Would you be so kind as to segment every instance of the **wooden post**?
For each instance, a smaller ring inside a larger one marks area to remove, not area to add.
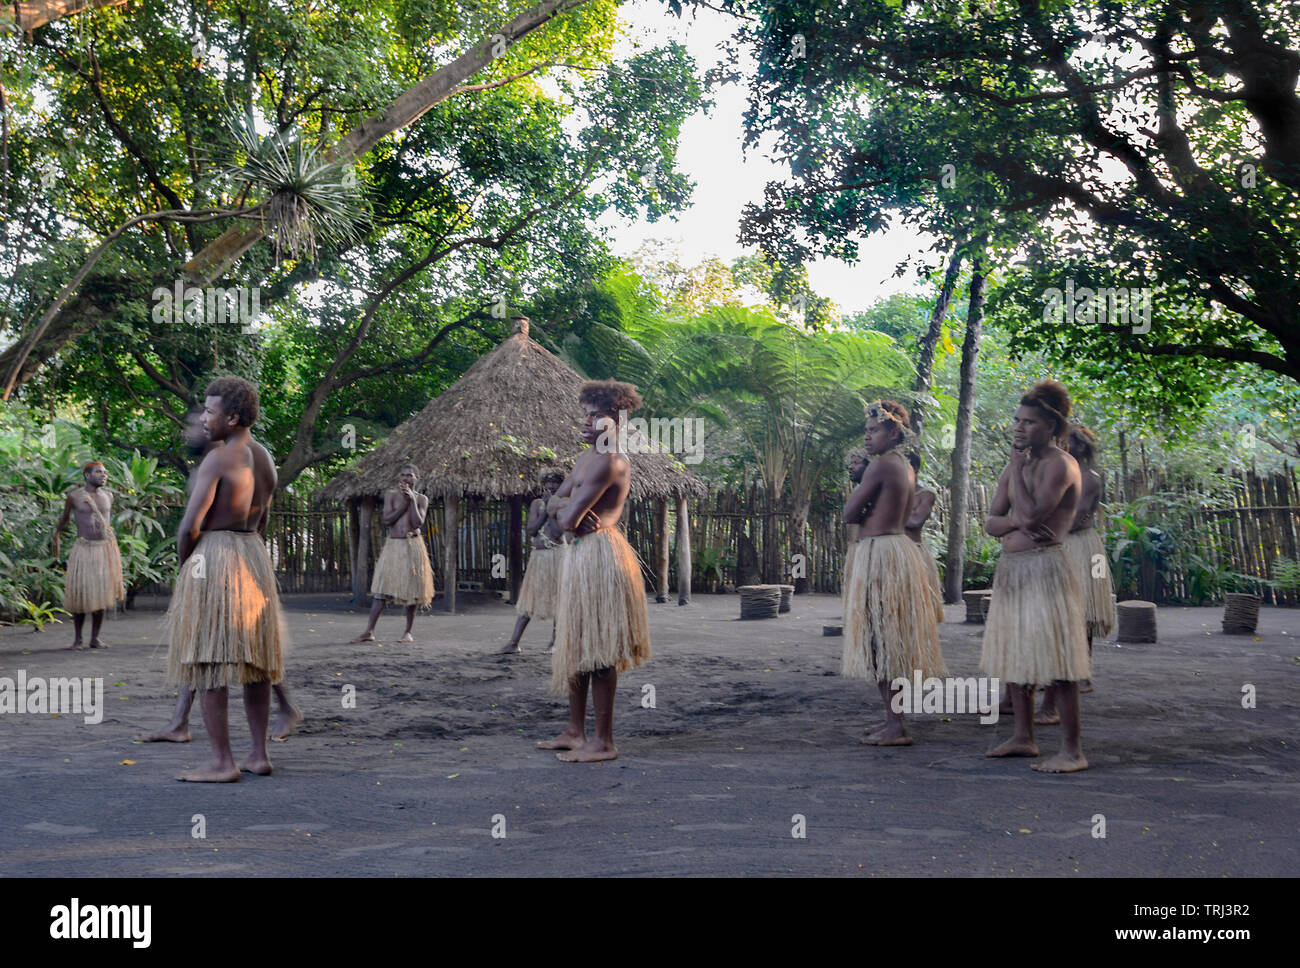
[[[688,506],[687,498],[683,496],[677,499],[677,539],[679,594],[679,606],[689,604],[691,592],[691,555]]]
[[[359,539],[357,547],[357,558],[354,581],[354,592],[357,597],[357,604],[362,605],[370,584],[369,563],[371,549],[372,521],[375,500],[367,495],[361,499],[359,505]]]
[[[519,495],[510,496],[508,513],[509,523],[508,541],[510,604],[517,603],[523,574],[522,506],[523,498]]]
[[[656,602],[665,604],[668,600],[669,582],[670,546],[668,531],[668,510],[666,498],[656,498],[654,502],[655,524]]]
[[[445,527],[446,531],[444,541],[445,561],[444,568],[446,579],[445,598],[446,608],[449,613],[455,614],[457,579],[459,518],[459,495],[450,494],[445,497]]]
[[[360,528],[359,522],[358,499],[350,499],[347,503],[350,564],[350,578],[354,605],[360,607],[364,605],[365,587],[360,573],[359,558]]]

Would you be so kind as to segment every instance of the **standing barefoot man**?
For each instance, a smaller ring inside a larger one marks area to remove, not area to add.
[[[983,640],[981,671],[1007,683],[1015,719],[1014,737],[990,750],[988,756],[1038,756],[1033,736],[1033,695],[1035,685],[1054,686],[1065,730],[1060,753],[1032,768],[1045,772],[1071,772],[1088,769],[1080,741],[1079,682],[1090,674],[1080,584],[1059,542],[1071,526],[1082,488],[1077,462],[1055,443],[1068,429],[1070,398],[1062,384],[1047,379],[1034,385],[1023,395],[1014,416],[1012,456],[1003,473],[986,524],[987,533],[1002,540]]]
[[[526,526],[526,535],[533,540],[533,548],[520,590],[515,608],[519,616],[511,640],[498,654],[516,654],[521,652],[519,641],[531,618],[554,621],[563,532],[553,518],[547,515],[547,503],[564,481],[564,473],[556,468],[544,468],[539,476],[545,493],[531,503]],[[550,648],[554,647],[555,634],[554,625]]]
[[[105,488],[107,473],[103,464],[96,461],[83,466],[84,486],[70,491],[66,496],[63,512],[56,525],[53,538],[53,550],[56,558],[60,555],[61,533],[71,516],[76,520],[77,537],[69,556],[65,580],[64,608],[74,616],[74,650],[82,651],[83,622],[87,613],[93,617],[89,648],[109,648],[99,637],[105,612],[125,597],[120,554],[114,533],[109,523],[113,495]]]
[[[434,597],[433,573],[421,530],[427,514],[428,497],[413,490],[419,477],[415,465],[407,465],[401,469],[397,487],[385,492],[382,520],[389,533],[376,565],[371,590],[373,601],[366,631],[350,644],[375,641],[374,630],[378,619],[389,601],[406,609],[406,626],[404,634],[397,642],[413,643],[412,628],[417,607],[428,606]]]
[[[255,490],[250,510],[250,517],[260,516],[258,531],[264,541],[270,506],[277,480],[273,459],[264,446],[249,435],[249,440],[255,462]],[[171,721],[162,730],[134,736],[136,742],[190,742],[189,719],[195,693],[188,685],[181,685]],[[280,682],[272,685],[278,704],[276,716],[271,728],[271,738],[282,743],[303,720],[302,714],[292,701],[284,684]],[[203,409],[196,407],[187,414],[183,438],[185,447],[191,458],[201,461],[219,443],[211,440],[201,421]],[[186,490],[192,494],[199,465],[195,464],[190,471]],[[282,653],[288,649],[287,637],[282,644]]]
[[[912,509],[905,526],[905,532],[921,552],[932,585],[934,589],[937,608],[937,620],[941,625],[944,621],[942,588],[935,558],[928,545],[923,542],[922,533],[925,524],[928,520],[937,498],[935,492],[921,487],[918,480],[915,487]],[[908,453],[908,459],[914,475],[919,475],[922,461],[919,454],[915,450]]]
[[[556,610],[556,642],[552,664],[551,692],[569,697],[569,725],[555,740],[537,743],[540,748],[561,750],[556,757],[569,763],[616,759],[618,752],[613,741],[613,710],[618,672],[643,664],[652,655],[643,579],[637,557],[617,527],[630,485],[630,462],[617,448],[618,433],[627,413],[641,406],[641,396],[631,384],[610,380],[584,382],[578,399],[586,411],[581,430],[584,441],[594,446],[579,455],[571,472],[549,503],[548,511],[564,532],[563,561]],[[588,741],[585,728],[588,685],[593,691],[595,735]]]
[[[1081,474],[1082,492],[1070,532],[1062,541],[1062,546],[1083,589],[1083,604],[1089,654],[1091,658],[1094,636],[1105,638],[1112,634],[1116,623],[1116,609],[1112,598],[1113,588],[1109,566],[1101,538],[1095,527],[1095,515],[1103,496],[1103,479],[1094,466],[1095,438],[1091,431],[1079,424],[1072,424],[1069,436],[1069,452],[1079,465]],[[1059,723],[1054,687],[1047,687],[1035,724]],[[1079,693],[1092,692],[1091,679],[1084,679],[1080,684]]]
[[[221,443],[202,459],[178,534],[178,556],[182,560],[167,617],[170,637],[168,680],[199,692],[201,710],[214,754],[212,765],[182,774],[177,779],[202,782],[238,781],[241,769],[266,776],[273,770],[266,747],[271,685],[283,679],[282,646],[286,639],[272,564],[257,527],[263,524],[267,507],[254,508],[260,464],[248,431],[259,415],[256,387],[235,377],[223,377],[208,386],[201,421],[212,440]],[[227,688],[242,684],[252,744],[251,755],[238,767],[231,753],[227,713]]]
[[[877,401],[867,406],[866,449],[872,458],[861,481],[845,505],[843,517],[846,524],[860,519],[865,512],[854,551],[851,584],[846,591],[842,675],[876,682],[885,706],[886,723],[863,739],[863,744],[883,746],[911,745],[912,741],[901,712],[896,711],[892,702],[894,679],[911,681],[916,670],[925,678],[947,675],[938,639],[933,594],[919,548],[903,532],[913,498],[915,481],[904,453],[910,441],[909,420],[905,407],[893,401]]]

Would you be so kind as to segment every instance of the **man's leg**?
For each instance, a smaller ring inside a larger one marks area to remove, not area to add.
[[[1056,683],[1062,723],[1064,727],[1062,745],[1059,753],[1042,762],[1030,765],[1037,771],[1054,773],[1075,772],[1088,769],[1089,765],[1082,751],[1079,683],[1075,681],[1063,681]]]
[[[188,722],[194,696],[193,691],[187,686],[181,686],[172,719],[164,729],[151,733],[137,735],[134,739],[139,742],[189,742],[191,738],[188,726]]]
[[[861,740],[862,744],[878,746],[895,746],[912,745],[913,739],[907,730],[903,714],[894,710],[893,695],[904,687],[891,688],[890,682],[879,680],[878,686],[885,708],[885,724]]]
[[[610,667],[597,670],[591,674],[595,725],[595,735],[583,745],[555,755],[564,762],[592,762],[616,759],[618,755],[613,739],[613,717],[617,678],[617,669]]]
[[[356,644],[369,641],[375,641],[375,637],[373,633],[379,617],[386,605],[386,599],[375,596],[372,602],[367,629],[363,634],[350,642],[349,644]]]
[[[1093,687],[1091,677],[1079,681],[1079,692],[1082,694],[1093,692]],[[1090,625],[1088,636],[1088,650],[1090,661],[1092,656],[1093,648],[1093,632]]]
[[[536,744],[539,749],[570,750],[583,746],[586,742],[585,723],[586,707],[589,681],[591,677],[591,673],[583,673],[574,678],[569,685],[569,720],[565,731],[553,740],[540,741]]]
[[[251,753],[240,765],[240,770],[260,775],[269,775],[272,771],[272,767],[267,749],[267,733],[269,717],[271,688],[269,680],[244,684],[244,703],[251,736]]]
[[[405,607],[406,621],[406,626],[404,634],[398,641],[410,643],[414,641],[412,632],[417,606],[412,604]]]
[[[90,648],[109,648],[109,646],[101,641],[100,634],[105,615],[105,610],[101,609],[96,611],[92,614],[92,623],[91,638],[89,644]]]
[[[85,650],[82,644],[83,628],[85,613],[73,613],[74,631],[74,642],[71,648],[77,651]]]
[[[1034,723],[1038,725],[1054,725],[1060,723],[1060,718],[1057,708],[1057,687],[1053,684],[1044,688],[1043,700],[1038,712],[1034,718]]]
[[[507,645],[500,650],[498,654],[514,654],[522,652],[519,643],[522,635],[530,621],[531,616],[524,614],[518,618],[511,638]]]
[[[990,750],[986,755],[992,757],[1015,756],[1037,756],[1039,751],[1033,739],[1034,686],[1010,683],[1007,688],[1008,695],[1011,701],[1015,720],[1015,731],[1013,737]]]
[[[202,691],[200,695],[200,707],[213,752],[214,762],[207,767],[183,773],[177,779],[198,782],[233,782],[239,779],[240,771],[233,761],[228,730],[227,688],[221,687]]]
[[[272,739],[279,742],[286,740],[296,726],[302,722],[304,718],[301,712],[292,701],[286,688],[282,682],[272,686],[278,701],[278,708],[271,734]]]

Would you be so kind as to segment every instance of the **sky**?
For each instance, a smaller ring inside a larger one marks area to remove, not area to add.
[[[615,253],[629,256],[647,238],[674,242],[684,264],[695,264],[712,255],[727,261],[750,252],[735,240],[743,204],[762,201],[764,185],[789,173],[766,157],[761,146],[742,156],[742,117],[748,93],[743,85],[729,85],[710,92],[716,104],[709,114],[698,113],[682,125],[677,167],[695,183],[692,206],[672,221],[629,221],[613,213],[598,223],[609,230]],[[907,256],[927,251],[932,240],[907,228],[893,228],[861,241],[862,258],[852,265],[836,259],[821,260],[807,266],[815,292],[834,301],[843,313],[852,314],[893,293],[915,290],[917,283],[913,273],[894,278],[895,266]],[[620,19],[627,31],[618,48],[618,57],[628,55],[633,39],[648,47],[675,40],[687,47],[701,75],[721,59],[717,46],[731,34],[735,18],[711,9],[695,7],[674,18],[663,0],[629,0],[620,7]]]

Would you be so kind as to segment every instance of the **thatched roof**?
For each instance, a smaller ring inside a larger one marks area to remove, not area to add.
[[[474,363],[464,375],[367,453],[337,475],[320,493],[321,500],[342,501],[365,496],[378,497],[394,485],[403,465],[410,463],[420,470],[418,489],[432,496],[475,495],[495,499],[538,493],[537,472],[545,464],[568,468],[585,446],[580,435],[582,413],[577,396],[583,380],[575,371],[528,336],[527,320],[516,320],[514,334]],[[667,452],[638,453],[630,446],[628,456],[632,464],[631,498],[686,496],[704,494],[705,485],[687,471],[685,465]]]

